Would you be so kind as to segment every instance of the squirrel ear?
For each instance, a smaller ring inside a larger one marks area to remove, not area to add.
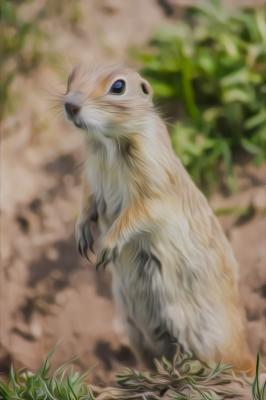
[[[152,97],[153,91],[152,93],[152,89],[150,85],[147,80],[142,79],[141,82],[141,90],[143,94],[147,96]]]

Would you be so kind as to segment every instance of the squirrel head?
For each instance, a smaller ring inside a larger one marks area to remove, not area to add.
[[[67,89],[64,99],[64,107],[67,118],[77,127],[96,135],[114,136],[125,135],[142,130],[149,120],[148,115],[153,111],[152,92],[150,84],[135,71],[127,68],[117,67],[110,67],[86,68],[79,66],[74,68],[68,78]]]

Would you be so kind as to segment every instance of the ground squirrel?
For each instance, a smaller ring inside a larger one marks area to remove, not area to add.
[[[205,197],[195,185],[172,149],[166,126],[153,106],[151,85],[136,72],[126,68],[112,67],[89,69],[78,67],[69,76],[66,93],[62,99],[67,118],[79,128],[85,131],[86,143],[86,158],[81,212],[76,227],[76,237],[80,253],[86,257],[93,248],[94,240],[90,224],[97,222],[100,230],[100,244],[97,250],[97,268],[109,264],[112,274],[113,295],[125,322],[132,345],[148,365],[159,356],[173,357],[177,343],[182,351],[190,351],[203,361],[222,361],[233,365],[236,370],[253,374],[254,363],[249,353],[244,332],[244,319],[239,297],[238,282],[238,267],[230,246]]]

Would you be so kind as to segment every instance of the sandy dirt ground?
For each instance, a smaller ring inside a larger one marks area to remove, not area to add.
[[[46,355],[55,345],[59,345],[54,357],[54,366],[77,355],[76,366],[84,370],[93,367],[90,378],[97,382],[108,382],[122,366],[138,366],[137,360],[128,345],[112,303],[110,291],[111,278],[108,271],[96,273],[94,266],[81,259],[77,253],[73,234],[80,196],[80,180],[84,155],[82,134],[67,125],[61,116],[48,109],[59,87],[57,83],[65,79],[65,71],[69,71],[71,65],[81,61],[115,62],[127,60],[129,47],[143,45],[154,31],[163,23],[172,23],[163,2],[151,0],[141,1],[97,0],[91,1],[80,1],[81,21],[74,28],[68,25],[62,17],[55,16],[43,20],[43,27],[52,37],[52,49],[56,56],[56,67],[44,60],[39,68],[26,77],[18,76],[12,85],[18,96],[18,106],[15,112],[3,121],[1,147],[1,258],[0,281],[0,372],[7,372],[11,362],[29,369],[37,368]],[[266,360],[266,167],[255,168],[249,164],[236,168],[239,188],[237,194],[227,196],[220,190],[211,197],[211,204],[220,216],[220,220],[233,247],[240,266],[241,293],[248,319],[247,334],[254,357],[259,350]],[[44,1],[35,1],[36,9],[43,7]],[[25,8],[24,13],[37,11]]]

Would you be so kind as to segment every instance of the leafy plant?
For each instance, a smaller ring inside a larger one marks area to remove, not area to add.
[[[249,388],[245,380],[234,376],[230,367],[220,364],[211,366],[195,360],[188,354],[177,358],[171,363],[164,359],[156,362],[156,372],[151,372],[126,369],[118,375],[116,383],[111,387],[102,388],[87,384],[85,380],[87,374],[81,374],[73,370],[69,363],[65,363],[52,374],[50,367],[50,361],[51,353],[39,370],[34,373],[11,369],[8,382],[0,381],[0,400],[105,400],[115,399],[119,400],[134,399],[149,400],[153,399],[198,400],[221,400],[228,398],[241,400],[243,392],[242,387]],[[266,382],[260,388],[259,379],[259,358],[258,356],[256,375],[253,385],[252,390],[254,400],[264,400]]]
[[[143,73],[151,81],[155,94],[155,98],[165,108],[171,110],[171,116],[177,121],[171,131],[174,148],[198,183],[211,185],[217,179],[217,166],[223,161],[228,177],[232,176],[232,164],[239,151],[249,154],[255,163],[260,163],[266,159],[266,7],[233,11],[223,8],[218,1],[210,1],[198,6],[189,7],[185,14],[185,18],[163,29],[152,39],[148,48],[136,55],[144,66]]]

